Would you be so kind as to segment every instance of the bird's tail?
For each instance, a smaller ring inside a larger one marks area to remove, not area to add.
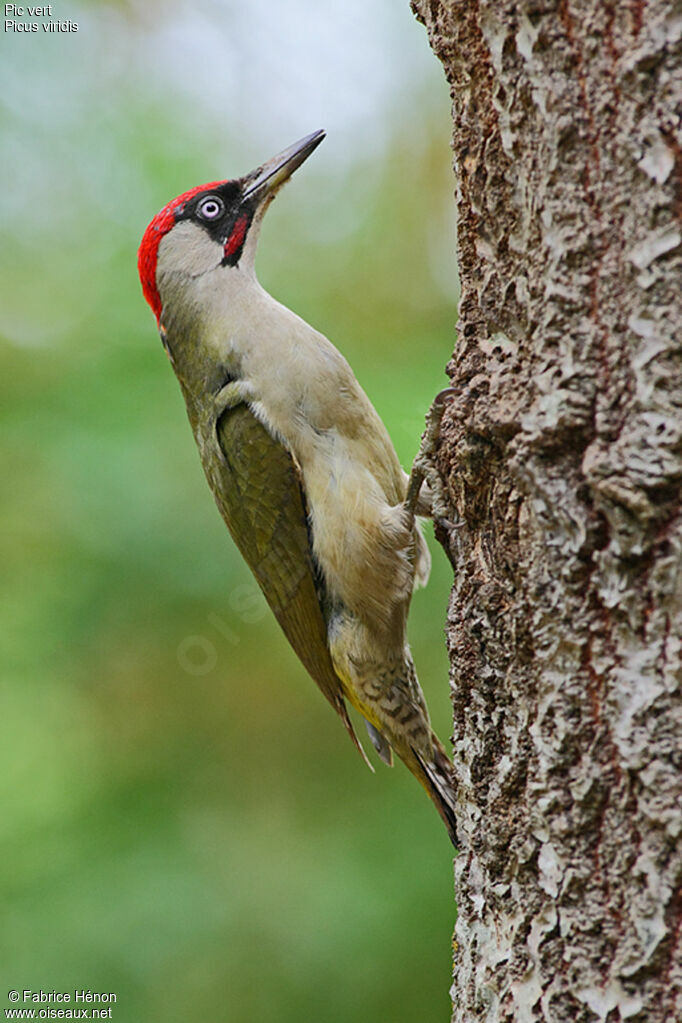
[[[454,769],[438,739],[434,735],[434,758],[428,762],[416,750],[411,749],[416,762],[414,771],[429,795],[444,823],[453,846],[458,848],[455,807]]]

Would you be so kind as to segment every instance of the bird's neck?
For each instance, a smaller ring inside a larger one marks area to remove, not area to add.
[[[243,267],[217,267],[197,277],[164,280],[162,323],[166,346],[175,371],[185,391],[199,396],[219,390],[227,378],[240,376],[245,350],[258,334],[259,312],[266,306],[278,305],[260,285],[252,268],[248,264]]]

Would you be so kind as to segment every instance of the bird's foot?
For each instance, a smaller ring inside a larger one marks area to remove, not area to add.
[[[435,464],[434,456],[440,434],[442,419],[448,404],[453,400],[457,393],[454,388],[446,388],[437,394],[426,417],[426,429],[422,435],[420,447],[411,470],[404,506],[407,513],[412,517],[416,514],[434,518],[448,519],[449,507],[445,499],[442,480]]]

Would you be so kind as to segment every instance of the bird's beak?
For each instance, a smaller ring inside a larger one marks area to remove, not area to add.
[[[259,203],[263,200],[274,195],[279,188],[308,157],[325,137],[324,130],[319,130],[298,141],[249,174],[244,179],[244,191],[242,197],[242,201],[248,198],[254,198]]]

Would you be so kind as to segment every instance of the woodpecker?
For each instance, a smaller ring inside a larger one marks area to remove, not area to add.
[[[364,717],[369,736],[381,760],[391,766],[393,749],[426,789],[455,843],[455,802],[452,765],[433,730],[406,637],[406,621],[413,588],[426,583],[431,565],[428,550],[414,515],[430,513],[422,463],[408,482],[384,425],[341,353],[321,334],[273,298],[259,285],[253,264],[263,215],[282,186],[326,136],[319,130],[302,139],[244,177],[197,186],[168,203],[151,221],[140,244],[138,263],[143,293],[156,317],[160,335],[181,388],[206,477],[224,521],[296,654],[343,722],[354,744],[369,765],[348,715],[346,700]]]

